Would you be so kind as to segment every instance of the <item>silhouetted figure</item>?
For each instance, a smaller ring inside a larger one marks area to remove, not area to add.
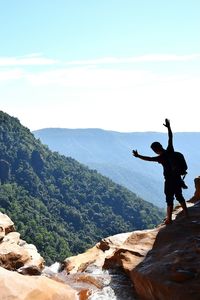
[[[153,142],[151,145],[152,150],[159,156],[152,157],[140,155],[137,150],[133,150],[133,154],[134,156],[146,161],[151,161],[160,163],[163,167],[163,174],[165,179],[164,192],[166,196],[167,208],[167,215],[165,220],[165,224],[170,224],[172,221],[172,217],[174,197],[178,200],[186,216],[188,216],[188,212],[185,200],[182,194],[182,188],[187,188],[183,185],[183,181],[180,173],[176,172],[172,162],[171,158],[175,152],[173,146],[173,136],[172,131],[170,125],[170,121],[167,119],[165,119],[165,124],[163,124],[168,130],[168,145],[165,151],[164,147],[158,142]]]

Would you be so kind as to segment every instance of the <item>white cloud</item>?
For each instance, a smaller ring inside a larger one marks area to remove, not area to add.
[[[106,57],[97,59],[89,60],[80,60],[68,62],[65,64],[72,65],[90,65],[109,64],[128,64],[132,63],[153,62],[166,62],[183,61],[187,61],[196,60],[200,58],[200,54],[183,55],[169,54],[151,54],[147,55],[137,56],[125,58],[121,57]]]
[[[64,66],[69,65],[77,65],[81,66],[86,65],[90,66],[95,65],[105,65],[112,64],[110,65],[124,64],[156,62],[170,62],[181,61],[179,62],[199,60],[200,54],[181,55],[171,54],[149,54],[140,56],[126,57],[106,57],[88,60],[78,60],[66,62],[61,62],[57,60],[52,58],[48,58],[42,55],[42,53],[33,53],[19,57],[0,57],[0,67],[28,66],[44,66],[60,64]]]
[[[88,61],[81,65],[61,65],[50,68],[38,68],[33,71],[22,66],[18,69],[15,65],[1,70],[0,75],[1,84],[6,89],[0,89],[0,95],[2,108],[20,118],[31,129],[46,127],[98,127],[121,131],[157,130],[162,130],[162,123],[165,117],[169,117],[175,125],[173,127],[174,131],[200,130],[197,126],[198,114],[197,104],[200,98],[200,75],[198,71],[187,72],[187,66],[175,72],[148,68],[141,70],[139,65],[127,68],[107,66],[95,65],[88,66]],[[155,61],[180,60],[184,61],[198,59],[200,55],[180,56],[150,56],[140,57],[140,61]],[[31,54],[21,59],[30,60],[42,58],[42,54]],[[24,79],[14,84],[9,84],[9,80]],[[3,81],[7,80],[8,84],[4,85]]]
[[[79,88],[105,88],[116,89],[143,84],[150,81],[154,81],[158,78],[153,73],[149,71],[135,70],[115,70],[111,69],[91,68],[81,67],[83,68],[67,68],[63,69],[51,70],[47,72],[40,72],[36,74],[27,74],[27,79],[34,85],[55,85],[68,87]]]
[[[0,57],[0,67],[5,67],[24,66],[37,66],[54,65],[58,63],[58,61],[57,60],[48,58],[41,56],[41,54],[31,54],[29,55],[28,55],[20,57]]]
[[[0,71],[0,81],[4,81],[17,80],[23,78],[25,75],[24,71],[19,69],[13,69],[15,70],[10,70]]]

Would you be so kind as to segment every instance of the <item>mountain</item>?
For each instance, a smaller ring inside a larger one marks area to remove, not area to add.
[[[141,154],[155,156],[150,147],[152,141],[159,141],[165,148],[167,145],[168,138],[166,133],[152,132],[139,132],[125,133],[95,129],[74,129],[48,128],[35,131],[32,133],[51,149],[67,156],[70,156],[93,169],[97,170],[102,174],[110,178],[117,183],[126,187],[139,195],[144,199],[160,207],[165,207],[165,200],[163,192],[163,181],[162,166],[155,163],[142,161],[132,156],[132,149],[137,149]],[[199,175],[200,169],[200,133],[195,132],[174,133],[174,144],[175,150],[182,152],[187,160],[188,166],[188,174],[186,177],[186,182],[188,186],[188,190],[184,190],[184,194],[186,198],[190,198],[193,194],[194,188],[194,178]]]
[[[0,111],[0,211],[7,214],[14,222],[22,237],[26,237],[27,242],[35,244],[41,254],[49,263],[83,251],[103,237],[123,232],[152,227],[160,222],[163,216],[158,208],[145,201],[132,192],[78,162],[74,159],[51,151],[33,136],[29,129],[21,125],[18,119]]]

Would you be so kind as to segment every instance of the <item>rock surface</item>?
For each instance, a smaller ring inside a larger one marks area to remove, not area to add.
[[[8,216],[0,212],[0,242],[4,237],[4,236],[10,232],[11,232],[15,230],[14,228],[14,224]]]
[[[188,202],[195,203],[199,201],[200,199],[200,176],[197,176],[194,180],[195,189],[194,196],[193,194],[192,198],[189,199]]]
[[[62,283],[57,280],[53,280],[45,276],[35,276],[40,275],[44,267],[44,260],[40,255],[34,245],[26,243],[25,241],[20,239],[20,234],[15,231],[14,224],[7,215],[0,213],[0,299],[3,300],[13,299],[18,300],[65,300],[86,299],[84,290],[78,297],[78,292],[67,285]],[[33,276],[26,276],[31,275]]]
[[[139,299],[144,300],[184,300],[189,299],[196,300],[200,300],[200,262],[199,258],[200,252],[200,201],[194,205],[187,203],[190,216],[188,219],[184,217],[182,210],[178,207],[174,210],[173,223],[167,226],[163,224],[154,229],[148,230],[137,231],[124,234],[120,234],[104,239],[86,252],[77,256],[72,257],[65,260],[65,269],[68,274],[78,272],[82,272],[91,266],[100,266],[104,268],[109,268],[121,266],[130,277],[133,283]]]
[[[1,267],[0,268],[0,299],[3,300],[9,300],[7,299],[14,300],[75,300],[79,299],[77,293],[75,291],[65,284],[55,281],[43,276],[26,276],[16,273],[18,272],[9,271]]]
[[[200,229],[200,202],[189,208],[189,218],[185,218],[182,213],[178,211],[177,216],[173,223],[160,229],[152,249],[145,258],[136,268],[131,271],[131,277],[134,283],[137,293],[142,300],[186,300],[190,299],[195,300],[200,300]]]
[[[142,261],[145,257],[148,251],[151,250],[159,230],[159,228],[155,228],[155,229],[136,231],[135,231],[129,235],[129,236],[120,247],[115,250],[112,255],[106,257],[104,267],[122,266],[128,275],[130,275],[130,271]]]
[[[109,269],[120,267],[124,269],[129,276],[132,270],[132,269],[142,261],[147,253],[152,247],[159,229],[160,228],[154,228],[156,229],[138,231],[120,234],[106,238],[84,253],[76,256],[71,257],[65,260],[63,264],[64,269],[69,277],[72,274],[77,277],[79,281],[86,283],[91,284],[97,288],[102,289],[101,282],[101,277],[93,278],[87,274],[87,270],[90,270],[91,267],[96,267],[100,268]],[[134,289],[133,294],[134,296]]]
[[[90,286],[93,285],[95,289],[102,289],[102,281],[94,278],[86,272],[93,267],[108,268],[106,269],[121,267],[129,276],[134,284],[134,288],[137,293],[138,299],[145,300],[200,300],[200,262],[199,258],[200,252],[200,200],[194,204],[188,203],[189,218],[185,218],[181,210],[178,206],[174,212],[172,224],[166,225],[162,224],[153,229],[124,233],[105,238],[90,249],[84,253],[66,259],[63,263],[62,267],[64,275],[73,281],[80,282],[88,284],[88,287],[77,290],[68,287],[64,277],[54,276],[55,280],[42,276],[27,276],[16,273],[18,272],[9,271],[0,267],[0,287],[2,300],[12,299],[29,300],[36,299],[38,300],[87,299],[91,293]],[[0,265],[10,270],[17,270],[23,274],[37,275],[41,273],[44,263],[37,250],[34,245],[30,245],[20,239],[20,234],[14,231],[14,223],[6,216],[0,213]]]
[[[15,230],[14,224],[7,215],[0,213],[0,230],[1,228],[0,235],[0,266],[5,268],[9,270],[16,270],[22,267],[25,268],[31,269],[31,266],[35,271],[36,267],[40,273],[44,267],[44,259],[40,255],[34,245],[28,244],[24,241],[20,239],[20,234],[17,232]]]
[[[112,257],[116,251],[120,249],[120,248],[127,239],[132,233],[133,232],[128,232],[130,233],[124,233],[105,238],[98,243],[92,248],[81,254],[67,258],[63,263],[63,267],[62,268],[69,274],[74,274],[78,272],[83,272],[89,266],[94,265],[100,268],[104,266],[105,261],[108,257]]]

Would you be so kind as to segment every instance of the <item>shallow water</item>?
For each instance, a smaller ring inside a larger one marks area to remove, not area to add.
[[[114,269],[110,270],[102,270],[95,266],[91,266],[86,269],[85,272],[73,274],[68,275],[65,271],[58,273],[60,264],[56,263],[50,267],[45,269],[44,274],[51,277],[55,277],[63,282],[64,282],[79,292],[82,290],[90,290],[90,295],[88,300],[134,300],[138,299],[134,294],[134,289],[131,281],[127,275],[119,268]]]
[[[113,270],[109,270],[107,271],[109,276],[109,282],[105,283],[104,282],[104,286],[101,290],[95,291],[93,293],[89,298],[89,300],[133,300],[137,298],[134,295],[134,291],[132,283],[128,277],[120,270],[122,269],[115,269]]]

